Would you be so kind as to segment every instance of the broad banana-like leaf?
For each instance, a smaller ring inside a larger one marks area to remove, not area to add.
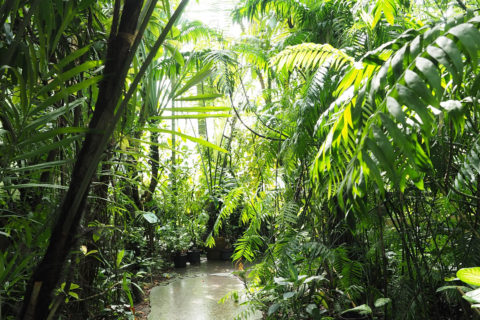
[[[154,128],[148,127],[150,128],[145,128],[142,130],[147,130],[152,132],[156,132],[169,134],[173,134],[197,143],[203,146],[211,148],[217,151],[224,152],[222,153],[227,153],[229,152],[225,149],[220,147],[212,143],[205,140],[188,135],[177,131],[168,130],[166,129]]]

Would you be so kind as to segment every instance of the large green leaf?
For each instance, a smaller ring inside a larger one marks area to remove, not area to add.
[[[178,89],[175,90],[173,94],[173,98],[176,98],[180,96],[186,92],[191,88],[196,85],[200,83],[209,76],[211,75],[212,71],[212,63],[210,63],[205,66],[198,72],[194,75],[184,84],[182,88]]]
[[[383,14],[387,22],[391,25],[393,25],[395,21],[395,18],[397,14],[397,10],[396,9],[398,5],[395,0],[377,0],[379,1],[375,1],[375,6],[373,10],[373,18],[372,22],[370,26],[373,30],[377,24],[380,20],[383,12]]]
[[[183,114],[172,116],[158,116],[152,117],[149,119],[156,120],[177,119],[195,119],[216,118],[222,118],[231,117],[231,114],[221,113],[205,113],[201,114]]]
[[[188,135],[177,131],[175,131],[164,129],[148,127],[149,128],[145,128],[142,130],[147,130],[153,132],[165,133],[169,134],[173,134],[192,141],[197,143],[203,146],[208,147],[213,149],[224,153],[228,153],[228,151],[227,150],[216,145],[205,140]]]
[[[47,85],[42,87],[37,93],[38,96],[55,89],[58,86],[64,86],[65,82],[73,77],[78,75],[83,72],[102,65],[102,61],[88,61],[71,69],[56,76],[55,80],[51,82]]]
[[[140,212],[145,220],[151,224],[155,224],[155,223],[159,222],[159,220],[157,216],[152,212],[146,212],[140,211]]]
[[[51,150],[66,146],[72,143],[72,142],[81,138],[81,135],[75,135],[77,136],[72,136],[53,143],[46,144],[40,147],[15,156],[12,160],[17,160],[30,158],[38,156],[44,155]]]
[[[175,99],[175,100],[180,101],[196,101],[213,100],[218,98],[223,97],[223,94],[210,93],[208,94],[202,94],[193,96],[181,97]]]
[[[358,313],[358,314],[363,316],[372,314],[372,310],[371,309],[368,305],[364,304],[363,304],[356,307],[343,311],[342,314],[351,313]]]
[[[52,168],[60,166],[71,163],[74,161],[71,159],[65,159],[67,160],[62,160],[47,162],[42,163],[18,168],[13,168],[8,170],[8,171],[15,172],[20,172],[27,171],[31,172],[39,170],[43,170]]]
[[[457,271],[456,276],[462,281],[469,284],[474,285],[480,286],[480,267],[473,267],[471,268],[463,268]]]
[[[18,143],[19,148],[20,147],[33,143],[38,142],[42,142],[58,135],[65,134],[83,133],[84,134],[91,130],[87,129],[89,128],[75,127],[65,127],[61,128],[57,128],[44,132],[39,132],[34,135],[33,136]],[[54,117],[55,119],[58,115],[58,114]]]
[[[233,108],[229,107],[220,107],[210,106],[207,106],[203,107],[185,107],[165,108],[161,109],[165,111],[186,112],[216,112],[229,111]]]

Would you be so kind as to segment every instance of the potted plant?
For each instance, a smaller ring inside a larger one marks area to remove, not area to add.
[[[171,225],[164,227],[166,245],[167,249],[170,254],[176,268],[186,267],[187,259],[187,253],[188,249],[191,245],[191,238],[189,233],[184,226]]]
[[[176,252],[174,255],[173,259],[175,268],[185,268],[188,260],[188,256],[186,252]]]
[[[201,260],[201,250],[195,247],[192,247],[187,253],[187,259],[190,264],[200,264]]]
[[[192,245],[188,252],[188,261],[192,264],[199,264],[201,260],[200,259],[201,252],[200,248],[202,244],[201,238],[206,228],[206,221],[208,220],[208,216],[206,213],[202,213],[194,219],[189,220],[188,227],[191,239]]]
[[[189,236],[187,232],[182,231],[182,229],[178,229],[179,232],[177,236],[177,241],[175,241],[174,246],[174,256],[173,258],[175,267],[177,268],[186,267],[186,264],[188,260],[188,257],[187,252],[191,242]]]

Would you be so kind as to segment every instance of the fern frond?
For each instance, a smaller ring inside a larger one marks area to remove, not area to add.
[[[179,40],[183,42],[192,42],[194,43],[200,40],[207,40],[211,38],[217,38],[217,39],[221,38],[220,33],[199,21],[188,21],[182,26],[180,35],[179,36]]]
[[[235,245],[235,251],[233,256],[233,260],[237,260],[243,258],[250,262],[251,262],[256,258],[256,254],[260,248],[263,242],[261,236],[257,234],[257,232],[250,227],[241,238],[237,242]]]
[[[264,49],[262,47],[259,39],[250,37],[244,42],[236,44],[233,48],[234,51],[237,52],[246,59],[246,61],[254,66],[258,67],[260,69],[266,69],[268,65],[268,60],[267,55]]]
[[[281,210],[280,211],[279,215],[278,220],[282,228],[289,228],[295,225],[297,221],[297,214],[299,210],[299,205],[292,201],[289,202],[285,203]]]
[[[223,206],[214,224],[213,233],[217,236],[221,228],[224,220],[226,220],[241,203],[243,199],[244,193],[244,187],[238,187],[233,189],[225,196]]]

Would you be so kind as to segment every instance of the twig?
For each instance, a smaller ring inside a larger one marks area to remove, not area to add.
[[[255,131],[245,124],[245,123],[241,118],[236,108],[235,108],[231,94],[229,96],[232,107],[236,115],[242,124],[251,132],[255,135],[262,138],[274,141],[283,141],[286,139],[276,138],[265,136]]]

